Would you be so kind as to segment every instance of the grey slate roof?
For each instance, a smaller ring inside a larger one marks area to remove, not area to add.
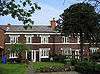
[[[46,26],[42,25],[36,26],[35,25],[31,27],[33,28],[28,27],[27,30],[24,30],[26,29],[22,26],[24,25],[9,25],[11,26],[5,25],[0,25],[0,27],[6,31],[29,31],[30,33],[30,31],[35,32],[56,32],[52,30],[51,27],[52,26]],[[7,28],[8,27],[10,28]]]

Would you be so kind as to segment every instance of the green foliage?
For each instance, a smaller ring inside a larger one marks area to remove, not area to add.
[[[97,64],[93,62],[87,61],[81,61],[83,62],[78,62],[75,66],[76,71],[77,71],[83,74],[99,74],[100,72],[100,64]]]
[[[80,50],[81,48],[80,52],[81,60],[83,59],[83,44],[86,43],[90,43],[90,46],[92,42],[93,44],[96,43],[96,45],[98,41],[96,40],[99,40],[100,42],[100,37],[97,35],[100,35],[99,30],[100,28],[98,20],[100,19],[99,15],[98,17],[99,14],[95,12],[95,10],[93,6],[87,3],[76,3],[78,4],[74,4],[70,6],[70,7],[65,10],[64,11],[64,12],[61,16],[63,21],[60,28],[61,28],[60,30],[62,31],[59,31],[63,34],[61,35],[68,36],[70,35],[74,37],[77,36],[81,37],[80,38]]]
[[[83,62],[78,62],[76,66],[75,64],[75,67],[76,71],[77,71],[83,74],[96,74],[94,73],[95,69],[95,63],[86,61],[81,61]]]
[[[11,47],[11,52],[15,52],[20,53],[26,50],[30,50],[25,46],[27,45],[23,44],[19,43],[20,44],[12,44]]]
[[[63,70],[64,64],[63,63],[59,63],[55,62],[57,63],[53,62],[34,62],[33,65],[33,69],[37,72],[48,72],[61,71],[62,68]]]
[[[96,33],[99,26],[98,19],[98,15],[95,11],[94,7],[91,5],[87,3],[79,3],[77,4],[71,5],[70,7],[65,10],[64,11],[64,12],[61,16],[63,20],[61,27],[62,25],[62,31],[61,31],[63,35],[67,36],[68,35],[72,34],[73,32],[73,36],[75,33],[75,35],[79,35],[80,37],[81,34],[79,33],[83,33],[82,34],[82,37],[85,38],[83,39],[88,41],[92,39],[93,40],[96,38],[93,38],[95,33]]]
[[[11,14],[9,15],[13,16],[11,17],[15,19],[17,17],[19,21],[22,21],[23,23],[24,24],[29,25],[34,23],[33,20],[30,19],[30,18],[35,11],[36,10],[42,9],[38,6],[38,4],[37,3],[33,3],[32,0],[20,0],[20,2],[19,2],[16,0],[4,0],[0,2],[0,15],[3,16]]]
[[[53,60],[54,62],[58,62],[65,63],[66,61],[65,62],[66,56],[64,55],[55,55],[54,57],[53,55]]]
[[[77,64],[78,60],[74,59],[71,59],[73,60],[69,60],[71,61],[71,65],[74,66]]]
[[[95,53],[91,54],[91,56],[90,56],[93,61],[100,61],[100,52],[93,52]]]

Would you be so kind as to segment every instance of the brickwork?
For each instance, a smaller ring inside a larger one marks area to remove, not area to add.
[[[5,37],[4,33],[5,31],[0,28],[0,48],[3,48],[4,49]]]
[[[61,35],[56,33],[57,32],[51,31],[50,26],[49,28],[49,32],[48,32],[48,28],[47,31],[43,32],[45,31],[42,32],[42,31],[39,33],[44,33],[45,36],[47,34],[45,33],[52,33],[47,35],[50,35],[50,37],[48,37],[48,43],[41,43],[41,37],[40,36],[44,34],[35,34],[38,32],[36,31],[35,32],[31,30],[31,31],[26,30],[28,31],[25,31],[22,27],[21,31],[19,26],[18,29],[18,30],[14,28],[10,25],[8,25],[6,26],[1,27],[4,29],[3,31],[1,28],[0,31],[0,47],[1,45],[4,49],[4,43],[10,43],[10,37],[8,36],[14,34],[9,34],[4,34],[4,30],[5,30],[7,30],[7,27],[11,27],[9,29],[10,31],[5,32],[8,33],[16,33],[18,34],[15,34],[14,35],[21,35],[18,37],[18,43],[25,43],[27,47],[28,48],[32,50],[39,50],[41,48],[50,48],[50,53],[53,54],[51,53],[61,54],[62,52],[61,48],[70,48],[73,50],[71,51],[80,50],[80,46],[78,42],[78,38],[76,37],[72,37],[72,36],[68,38],[68,43],[64,43],[63,38]],[[84,56],[86,56],[86,57],[90,55],[89,45],[86,45],[85,43],[84,48]],[[32,43],[26,44],[26,39],[25,35],[33,35],[32,38]],[[11,45],[10,44],[6,44],[5,47],[5,49],[7,49],[11,48]],[[51,27],[54,31],[55,25],[53,26],[54,23],[52,23],[52,27]],[[38,27],[39,29],[43,30],[45,28],[42,29]],[[34,28],[34,29],[39,30],[35,28],[38,28],[36,27]],[[31,33],[36,33],[34,34],[29,34]],[[27,34],[22,34],[25,33]],[[19,34],[18,33],[21,33]]]

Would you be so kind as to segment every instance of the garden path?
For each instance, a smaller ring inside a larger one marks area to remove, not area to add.
[[[58,72],[46,73],[35,73],[38,74],[80,74],[77,72],[73,71],[70,71],[66,72]]]
[[[27,70],[28,68],[27,74],[36,74],[34,71],[33,66],[32,68],[32,63],[31,61],[28,65]]]

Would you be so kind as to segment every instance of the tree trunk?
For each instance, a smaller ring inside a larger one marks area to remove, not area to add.
[[[82,62],[83,58],[83,34],[84,33],[80,32],[80,59]]]

